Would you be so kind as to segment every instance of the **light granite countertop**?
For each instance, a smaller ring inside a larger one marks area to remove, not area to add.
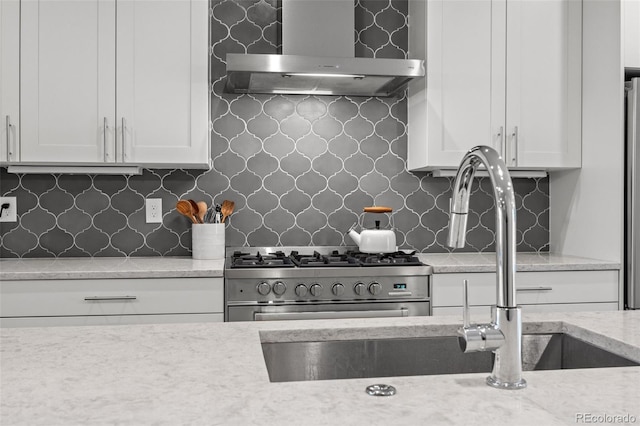
[[[517,271],[556,271],[579,270],[617,270],[621,269],[621,264],[617,262],[573,256],[551,253],[517,253],[516,257]],[[419,254],[419,259],[424,263],[432,266],[435,273],[460,273],[483,272],[496,272],[496,253],[443,253],[441,254]]]
[[[0,259],[0,280],[80,279],[123,278],[156,278],[179,277],[222,277],[224,272],[224,260],[195,260],[190,257],[158,257],[105,257],[83,258],[40,258],[18,259]]]
[[[0,259],[0,280],[69,279],[193,277],[222,277],[224,272],[224,260],[194,260],[190,257],[159,257],[124,257],[68,258]],[[517,271],[587,270],[620,269],[620,263],[601,260],[554,254],[520,253],[517,257]],[[435,273],[495,272],[495,253],[459,253],[445,254],[418,254],[419,259],[424,263],[433,266]]]
[[[235,425],[360,425],[373,424],[398,425],[483,425],[495,423],[521,425],[573,425],[583,423],[578,416],[627,416],[631,423],[640,423],[640,367],[524,372],[529,387],[516,391],[497,390],[484,385],[486,374],[392,377],[381,379],[357,379],[270,383],[262,354],[260,341],[332,340],[336,339],[410,337],[451,334],[459,326],[457,319],[449,317],[409,317],[405,318],[227,323],[217,323],[1,329],[0,424],[5,425]],[[534,314],[524,315],[524,332],[565,331],[585,340],[600,344],[640,362],[640,312]],[[368,396],[364,391],[366,386],[380,382],[396,386],[396,396],[384,398]]]

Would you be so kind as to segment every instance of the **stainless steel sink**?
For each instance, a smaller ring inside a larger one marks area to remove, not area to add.
[[[458,345],[458,337],[452,336],[415,338],[330,341],[286,342],[262,343],[263,352],[271,382],[403,376],[490,372],[492,367],[492,352],[462,353]],[[640,364],[563,333],[523,335],[523,367],[524,371],[629,366],[636,366]]]

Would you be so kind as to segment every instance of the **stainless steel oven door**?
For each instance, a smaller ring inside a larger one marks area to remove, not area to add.
[[[395,301],[344,303],[285,304],[252,304],[232,305],[228,306],[227,321],[261,321],[284,320],[325,319],[368,318],[400,317],[411,316],[427,316],[431,314],[430,302],[428,300],[420,301],[403,302]]]

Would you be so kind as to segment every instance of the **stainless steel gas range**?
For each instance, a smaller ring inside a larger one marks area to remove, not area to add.
[[[286,247],[266,248],[245,247],[228,249],[225,267],[225,321],[263,321],[274,320],[422,316],[432,315],[430,299],[432,267],[421,263],[414,253],[366,254],[344,247]]]

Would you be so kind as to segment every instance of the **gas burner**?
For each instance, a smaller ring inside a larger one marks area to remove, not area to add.
[[[415,255],[415,251],[410,253],[400,252],[389,253],[373,254],[354,252],[348,254],[357,259],[362,266],[418,266],[423,264],[420,261]]]
[[[297,252],[299,251],[292,251],[290,257],[298,267],[341,267],[358,266],[358,260],[347,254],[339,253],[336,249],[329,254],[323,255],[316,251],[311,255],[302,255]]]
[[[237,251],[235,251],[231,258],[231,268],[262,268],[266,267],[271,268],[291,268],[295,267],[291,259],[285,255],[281,250],[274,253],[270,253],[262,255],[259,251],[254,255]]]

